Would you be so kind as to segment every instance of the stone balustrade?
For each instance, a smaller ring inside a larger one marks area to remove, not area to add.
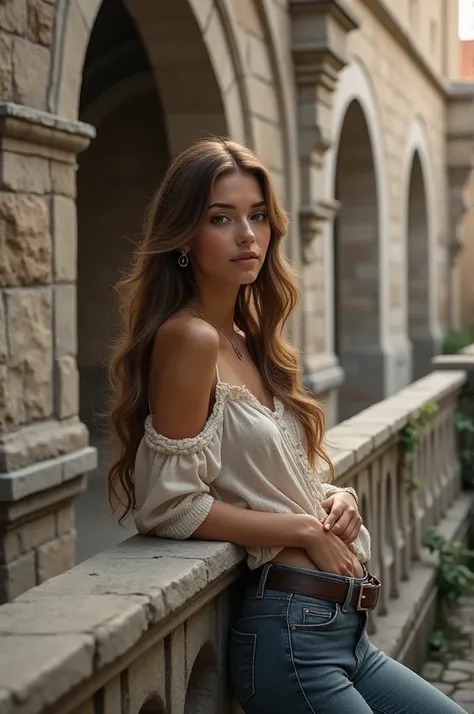
[[[225,670],[228,625],[237,594],[237,581],[244,568],[242,549],[226,543],[182,542],[136,536],[29,591],[0,608],[0,714],[187,714],[227,714],[238,711],[229,700]],[[415,667],[424,660],[427,636],[433,621],[436,603],[436,565],[422,546],[427,527],[435,524],[448,539],[465,537],[471,500],[460,491],[459,464],[455,441],[454,417],[460,393],[467,379],[464,370],[437,371],[328,431],[328,440],[338,485],[353,485],[358,491],[361,511],[374,540],[370,570],[384,581],[379,608],[371,619],[372,640],[388,653]],[[419,449],[407,453],[400,437],[432,401],[438,407],[419,432]]]

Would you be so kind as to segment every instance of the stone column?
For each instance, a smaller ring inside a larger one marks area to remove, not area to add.
[[[343,0],[290,0],[292,23],[292,46],[296,77],[298,112],[298,129],[301,203],[299,214],[303,264],[304,369],[307,385],[324,400],[329,424],[334,421],[336,389],[343,382],[343,373],[332,347],[326,340],[328,309],[325,298],[325,272],[328,263],[324,245],[325,226],[335,218],[339,204],[324,197],[324,157],[332,142],[332,118],[333,98],[339,73],[347,63],[346,50],[346,35],[358,27],[358,22]]]
[[[93,128],[78,122],[65,121],[44,112],[4,101],[0,106],[0,594],[0,602],[11,599],[25,590],[74,565],[75,547],[74,499],[85,486],[85,473],[96,466],[96,452],[88,446],[88,431],[78,418],[78,374],[76,364],[76,223],[75,188],[76,154],[87,147],[94,134]]]
[[[468,207],[465,194],[468,181],[473,169],[474,149],[474,86],[468,82],[451,84],[448,95],[447,132],[448,235],[447,245],[449,278],[447,282],[448,292],[446,297],[448,325],[455,327],[459,322],[460,302],[458,287],[457,260],[462,249],[461,230],[461,221]]]

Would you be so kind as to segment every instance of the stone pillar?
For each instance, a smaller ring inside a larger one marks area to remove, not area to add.
[[[96,466],[96,451],[88,447],[88,430],[78,419],[78,376],[76,364],[76,224],[75,189],[76,154],[87,147],[94,134],[93,128],[78,122],[70,122],[38,110],[5,102],[0,104],[0,601],[12,599],[26,589],[72,566],[75,560],[75,540],[73,500],[85,486],[84,474]]]
[[[302,270],[303,274],[304,370],[307,385],[324,399],[329,425],[334,421],[336,389],[343,382],[343,374],[332,348],[326,341],[326,322],[328,315],[324,289],[327,260],[324,247],[324,233],[326,224],[334,220],[339,204],[324,197],[324,156],[332,142],[332,119],[333,97],[339,73],[347,63],[346,50],[346,35],[358,27],[358,22],[343,0],[290,0],[292,23],[292,46],[296,78],[301,205],[299,215],[303,263]]]
[[[447,319],[449,326],[455,327],[459,324],[460,304],[460,297],[458,291],[458,281],[457,260],[462,249],[461,230],[461,221],[468,207],[465,194],[469,178],[473,170],[474,148],[474,88],[473,83],[452,83],[448,94],[447,139],[448,228],[448,239],[447,244],[449,273],[447,282],[448,293],[445,297],[447,304]]]

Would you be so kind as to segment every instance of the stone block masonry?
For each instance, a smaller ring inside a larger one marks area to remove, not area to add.
[[[20,101],[28,101],[30,107],[0,102],[0,603],[12,600],[27,590],[75,566],[76,535],[73,501],[86,485],[85,474],[96,467],[96,451],[88,446],[88,431],[78,418],[78,374],[76,360],[76,296],[75,285],[76,245],[75,180],[76,153],[87,146],[94,133],[92,128],[77,122],[68,122],[32,108],[43,104],[44,85],[36,75],[42,72],[44,52],[49,55],[48,45],[51,41],[53,6],[40,0],[0,3],[0,25],[22,35],[11,40],[0,35],[0,59],[4,52],[11,53],[14,69],[14,88]],[[31,44],[39,63],[22,75],[23,52]]]
[[[81,451],[19,470],[12,474],[0,474],[0,603],[10,601],[27,590],[73,567],[75,563],[75,551],[76,535],[73,503],[75,498],[86,486],[84,473],[95,467],[96,453],[93,448],[86,448]]]

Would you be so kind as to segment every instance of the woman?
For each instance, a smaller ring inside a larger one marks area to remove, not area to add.
[[[230,541],[245,547],[248,554],[249,577],[241,608],[230,632],[230,671],[234,695],[248,714],[328,713],[340,710],[358,714],[381,711],[385,714],[459,714],[463,710],[416,675],[384,655],[369,642],[366,632],[367,612],[376,605],[379,584],[362,566],[370,557],[370,538],[358,514],[356,493],[322,482],[318,473],[322,461],[332,470],[323,449],[324,421],[321,409],[303,391],[298,356],[283,337],[283,329],[296,303],[295,279],[281,252],[280,242],[287,229],[287,219],[277,199],[268,173],[249,150],[231,141],[211,139],[198,142],[173,161],[149,211],[145,238],[129,276],[122,281],[124,332],[111,364],[111,379],[115,394],[111,418],[122,449],[109,474],[110,497],[124,506],[124,516],[133,512],[139,532],[156,536]]]

